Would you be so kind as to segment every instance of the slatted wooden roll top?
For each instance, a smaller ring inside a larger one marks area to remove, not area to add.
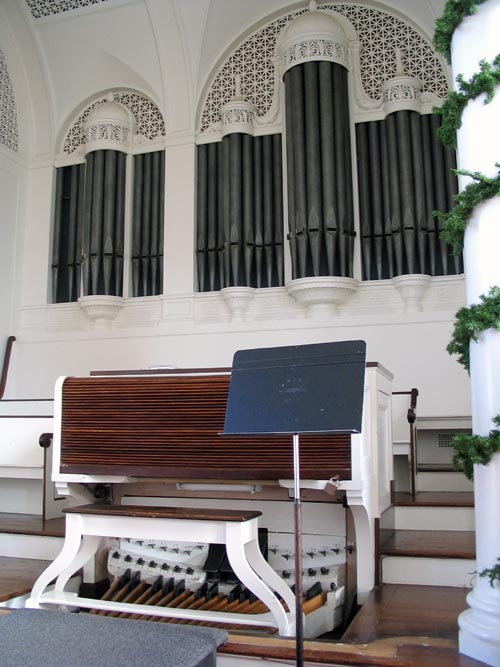
[[[229,373],[203,374],[190,374],[178,371],[170,375],[66,378],[62,392],[61,457],[60,473],[110,474],[160,478],[199,479],[267,480],[293,477],[292,436],[222,436],[230,379]],[[351,468],[351,444],[349,435],[305,435],[300,437],[301,479],[327,479],[336,475],[341,479],[349,479]]]

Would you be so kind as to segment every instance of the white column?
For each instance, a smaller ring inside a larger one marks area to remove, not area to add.
[[[195,270],[194,262],[195,244],[195,226],[196,174],[195,170],[196,148],[193,139],[188,142],[170,146],[166,150],[165,228],[164,251],[164,270],[163,291],[165,295],[192,294],[194,288]]]
[[[486,294],[493,285],[500,286],[500,263],[497,258],[500,245],[500,198],[496,197],[477,206],[465,232],[464,254],[467,300],[468,304],[478,303],[480,294]],[[500,667],[500,586],[498,581],[492,587],[487,579],[477,577],[473,589],[467,599],[470,608],[463,612],[459,618],[461,652],[496,667]],[[496,162],[500,162],[500,134],[497,123],[500,116],[500,87],[491,103],[484,105],[484,94],[468,103],[462,118],[462,126],[458,133],[458,164],[460,168],[493,176],[497,173]],[[480,334],[478,342],[470,345],[471,359],[472,417],[473,433],[486,436],[495,425],[491,419],[500,413],[500,331],[490,329]],[[500,0],[488,0],[477,7],[477,12],[463,21],[454,33],[452,45],[452,60],[454,77],[461,73],[467,81],[479,70],[479,62],[483,59],[491,63],[500,50]],[[489,466],[476,465],[474,471],[477,571],[494,568],[500,555],[500,453],[496,453]],[[461,188],[467,184],[468,179],[461,176]]]

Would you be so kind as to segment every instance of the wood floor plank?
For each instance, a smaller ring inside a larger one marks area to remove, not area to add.
[[[38,577],[49,565],[51,561],[20,558],[0,557],[0,603],[25,594],[31,591],[33,585]]]
[[[443,638],[456,640],[458,633],[457,619],[460,612],[467,608],[466,596],[470,589],[450,587],[384,584],[373,590],[341,640],[351,643],[366,643],[390,637],[406,636]]]
[[[475,533],[470,531],[436,531],[414,530],[398,530],[391,534],[381,547],[381,555],[406,556],[437,558],[452,558],[475,559]]]

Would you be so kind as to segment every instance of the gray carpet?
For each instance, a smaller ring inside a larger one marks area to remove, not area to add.
[[[217,647],[227,639],[227,633],[217,629],[122,619],[78,613],[24,609],[20,609],[0,616],[0,667],[90,667],[109,666],[130,667],[215,667],[216,661],[215,652]]]

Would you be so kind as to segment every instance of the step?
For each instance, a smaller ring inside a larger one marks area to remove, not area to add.
[[[395,530],[381,546],[381,561],[382,581],[385,583],[442,586],[471,587],[475,569],[475,532],[460,530],[406,530]]]
[[[39,559],[53,561],[61,550],[64,542],[64,538],[60,538],[48,536],[41,536],[0,533],[0,557],[5,557],[29,559]]]
[[[476,568],[476,561],[472,559],[465,559],[410,557],[383,556],[381,560],[382,580],[385,584],[400,584],[430,586],[445,586],[463,588],[471,588]]]
[[[473,482],[467,479],[463,473],[455,472],[441,472],[435,471],[433,472],[419,472],[416,477],[416,481],[417,491],[422,492],[443,491],[456,492],[473,492],[474,488]]]
[[[400,506],[417,506],[448,507],[474,507],[474,492],[435,491],[419,492],[413,496],[407,492],[397,492],[395,495],[395,505]]]
[[[453,531],[466,531],[471,532],[475,530],[475,519],[473,507],[446,507],[414,505],[412,506],[402,506],[396,505],[394,509],[395,521],[395,529],[418,530]]]
[[[475,534],[470,531],[455,531],[409,530],[395,530],[381,546],[381,554],[393,556],[407,556],[437,558],[452,558],[475,559]]]
[[[39,559],[52,561],[57,555],[61,549],[64,541],[64,529],[65,521],[63,517],[44,521],[42,517],[37,515],[1,512],[0,517],[0,557],[19,558],[31,559],[35,560]]]

